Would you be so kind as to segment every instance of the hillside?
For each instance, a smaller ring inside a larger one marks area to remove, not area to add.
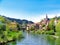
[[[22,23],[27,24],[29,24],[27,23],[33,24],[34,22],[23,19],[24,20],[12,18],[4,16],[3,15],[4,18],[9,20],[13,22],[14,21],[15,21],[20,24],[24,24]]]

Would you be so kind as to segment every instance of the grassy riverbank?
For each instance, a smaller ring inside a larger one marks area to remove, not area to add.
[[[31,33],[40,34],[45,34],[50,35],[54,35],[54,31],[52,30],[48,31],[44,30],[38,30],[36,31],[31,31]]]
[[[0,43],[7,43],[7,42],[15,40],[19,38],[23,38],[23,36],[22,31],[16,31],[18,32],[12,31],[4,31],[3,34],[0,34],[1,35],[0,38]]]

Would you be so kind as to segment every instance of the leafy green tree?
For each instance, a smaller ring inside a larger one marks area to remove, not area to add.
[[[56,26],[56,35],[59,35],[60,37],[60,21],[59,21]]]
[[[55,29],[54,28],[54,19],[51,19],[48,26],[50,29],[51,30]]]
[[[60,22],[58,22],[56,26],[56,31],[59,32],[60,32]]]
[[[0,31],[5,31],[6,29],[6,25],[5,24],[0,22]]]
[[[7,22],[6,21],[4,17],[0,16],[0,21],[3,23]]]
[[[21,28],[20,24],[17,24],[17,25],[18,30],[22,29]]]

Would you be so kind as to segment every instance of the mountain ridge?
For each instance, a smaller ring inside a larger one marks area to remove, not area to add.
[[[33,24],[34,22],[33,21],[30,21],[25,19],[16,19],[16,18],[11,18],[11,17],[2,16],[3,17],[9,20],[11,20],[13,22],[13,21],[16,21],[17,23],[19,23],[19,24],[23,24],[24,22],[25,24]],[[1,15],[0,15],[1,16]]]

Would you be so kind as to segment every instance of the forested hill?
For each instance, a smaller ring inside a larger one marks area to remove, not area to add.
[[[22,23],[27,24],[29,24],[27,23],[33,24],[34,22],[23,19],[24,20],[13,18],[7,17],[5,16],[1,16],[13,22],[14,21],[15,21],[20,24],[24,24]]]

